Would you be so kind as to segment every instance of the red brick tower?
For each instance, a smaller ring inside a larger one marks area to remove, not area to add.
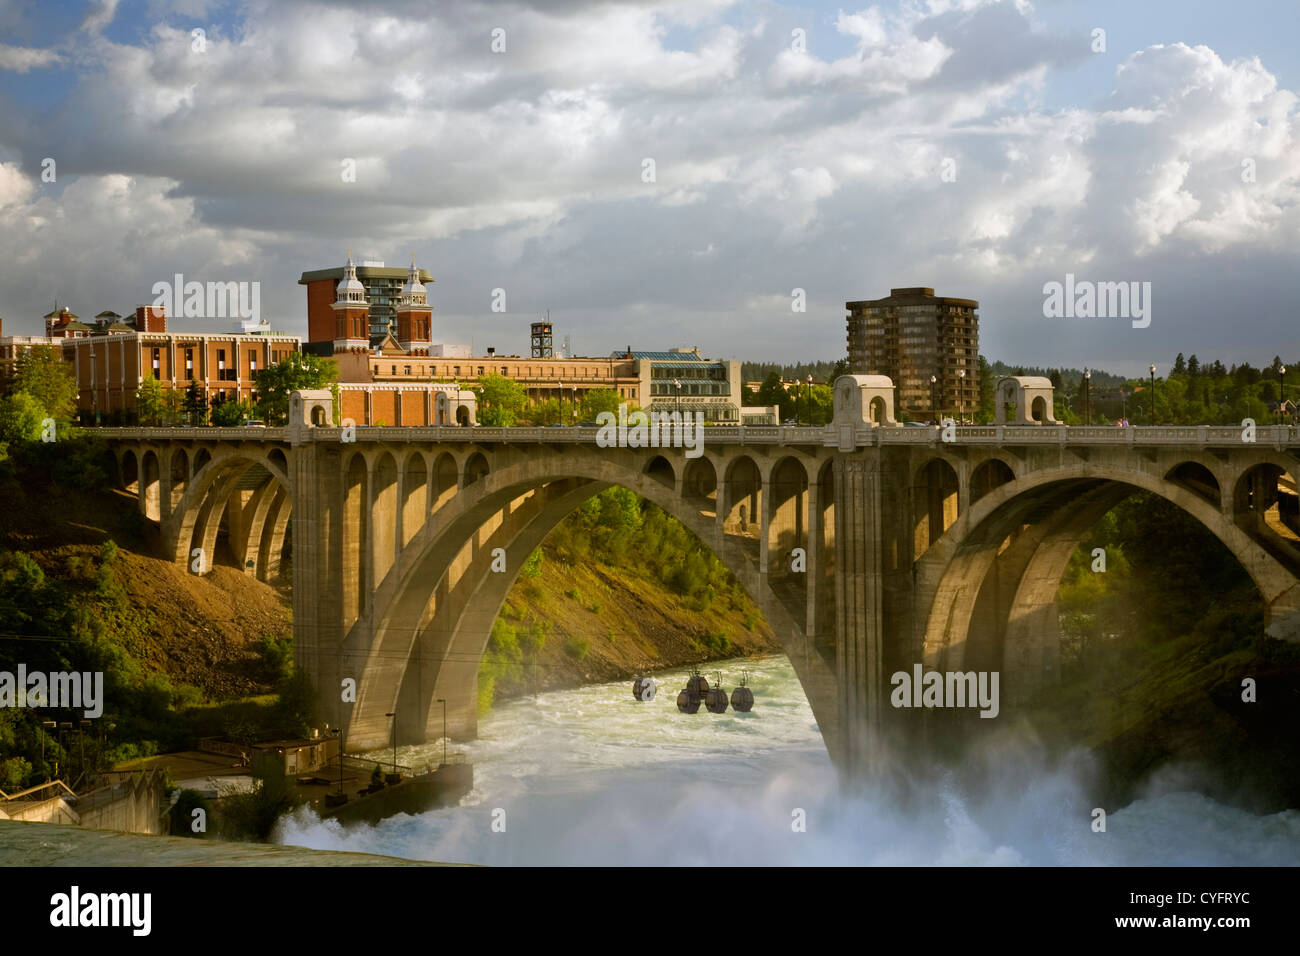
[[[431,319],[432,307],[428,305],[426,287],[421,283],[413,255],[407,281],[402,290],[397,309],[397,336],[400,345],[412,355],[427,355],[431,341]]]
[[[334,353],[369,351],[369,308],[364,287],[357,277],[349,249],[348,260],[344,277],[337,285],[336,299],[332,306],[335,318],[335,330],[333,347]]]

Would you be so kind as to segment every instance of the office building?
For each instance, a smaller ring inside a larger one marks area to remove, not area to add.
[[[849,371],[853,374],[878,374],[890,376],[896,386],[895,406],[909,417],[926,420],[952,415],[960,420],[970,416],[978,403],[978,301],[967,299],[935,296],[932,287],[893,288],[888,298],[846,302]]]

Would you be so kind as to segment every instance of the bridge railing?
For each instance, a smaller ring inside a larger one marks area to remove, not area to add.
[[[230,440],[253,441],[283,441],[289,439],[289,429],[285,427],[252,426],[230,427],[205,427],[183,426],[147,427],[90,427],[83,429],[108,439],[171,439]]]
[[[1241,426],[1090,426],[976,425],[954,427],[954,444],[1063,445],[1244,445]],[[589,426],[355,426],[355,442],[410,441],[440,443],[532,443],[597,444],[601,428]],[[86,429],[111,440],[287,441],[303,436],[314,442],[341,442],[344,429],[337,427],[312,427],[304,429],[257,426],[229,427],[95,427]],[[703,431],[703,444],[802,445],[838,445],[839,437],[836,426],[763,426],[705,425]],[[940,426],[857,428],[854,442],[860,446],[937,444],[943,440]],[[1300,427],[1284,425],[1260,425],[1256,427],[1255,443],[1282,446],[1300,443]]]

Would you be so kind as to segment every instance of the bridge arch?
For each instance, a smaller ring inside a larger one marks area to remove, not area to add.
[[[1201,461],[1194,459],[1187,459],[1168,469],[1165,475],[1165,480],[1178,485],[1205,499],[1208,503],[1217,508],[1221,503],[1221,490],[1218,477],[1211,468]]]
[[[1300,589],[1294,575],[1217,507],[1196,492],[1155,472],[1084,464],[1040,470],[998,487],[974,504],[918,562],[918,581],[923,585],[917,604],[929,610],[918,622],[917,659],[936,669],[966,669],[974,663],[1009,673],[1004,687],[1013,699],[1023,699],[1050,677],[1052,648],[1029,646],[1031,623],[1046,621],[1055,607],[1057,591],[1070,555],[1100,516],[1124,498],[1140,490],[1156,494],[1190,515],[1217,537],[1251,577],[1268,609],[1270,635],[1300,637]],[[1014,618],[999,614],[1006,636],[972,643],[970,639],[979,601],[993,599],[985,589],[990,571],[999,559],[1010,564],[1013,579],[1019,582],[1011,603]],[[1017,551],[1017,537],[1025,536]]]
[[[463,487],[469,487],[490,473],[490,467],[486,455],[481,451],[475,451],[465,460],[464,471]]]
[[[711,518],[716,518],[718,493],[719,493],[717,468],[711,456],[706,454],[693,459],[688,459],[683,470],[683,495],[702,515]]]
[[[727,464],[722,495],[724,531],[745,535],[753,535],[755,527],[761,527],[762,498],[764,493],[762,473],[753,457],[741,453]]]
[[[168,457],[172,488],[168,495],[169,506],[161,524],[165,549],[174,562],[194,568],[194,549],[201,551],[201,570],[206,573],[216,562],[218,534],[224,529],[234,563],[244,571],[266,581],[278,573],[292,501],[286,456],[281,449],[242,445],[227,450],[218,446],[215,455],[204,446],[188,457],[184,449],[174,449]],[[177,489],[175,475],[187,474]]]
[[[565,449],[511,463],[482,477],[434,513],[409,544],[385,579],[375,583],[373,614],[362,614],[353,624],[339,652],[339,666],[358,678],[358,699],[347,718],[349,746],[381,745],[393,732],[387,714],[397,712],[403,738],[439,732],[441,717],[433,702],[445,698],[461,733],[472,732],[477,668],[503,600],[528,555],[554,527],[589,497],[613,485],[625,487],[674,516],[714,551],[766,611],[802,679],[829,680],[829,667],[819,655],[808,653],[800,629],[767,588],[742,545],[671,486],[655,478],[642,455],[597,455],[586,449]],[[737,479],[749,490],[760,474],[752,458]],[[819,720],[829,737],[835,731],[835,715],[818,704]],[[497,547],[506,552],[506,573],[495,573],[490,569]]]
[[[1001,457],[991,456],[979,463],[970,474],[970,500],[972,504],[996,488],[1015,480],[1015,473],[1013,467]]]
[[[948,530],[959,517],[959,482],[957,470],[946,457],[936,456],[929,459],[916,469],[912,482],[912,525],[914,540],[914,554],[919,558]]]
[[[664,455],[656,455],[645,465],[644,473],[649,477],[668,488],[672,489],[676,487],[676,473],[674,467]]]

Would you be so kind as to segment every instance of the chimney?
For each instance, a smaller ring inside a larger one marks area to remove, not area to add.
[[[138,305],[135,312],[135,327],[138,332],[166,332],[166,313],[165,306],[145,305]]]

